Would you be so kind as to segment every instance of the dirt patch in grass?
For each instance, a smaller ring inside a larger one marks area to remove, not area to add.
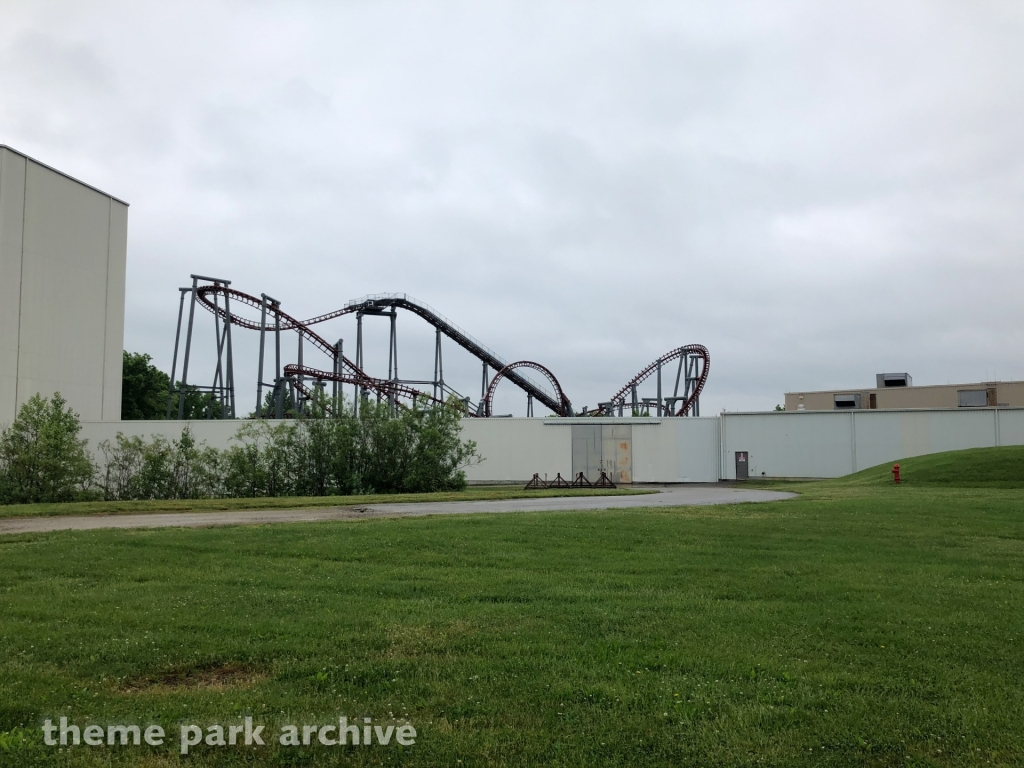
[[[250,687],[267,677],[266,673],[251,666],[230,662],[229,663],[200,667],[176,668],[155,675],[132,679],[121,688],[124,694],[154,693],[165,693],[177,691],[191,691],[202,690],[217,691]]]
[[[459,620],[443,626],[426,624],[414,625],[396,625],[388,629],[389,648],[384,657],[393,660],[404,660],[449,654],[457,644],[465,641],[478,631],[471,622]]]

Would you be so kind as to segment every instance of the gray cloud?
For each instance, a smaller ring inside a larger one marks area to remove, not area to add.
[[[1021,289],[1024,285],[1021,136],[1024,132],[1024,14],[1016,3],[864,3],[844,7],[812,3],[600,4],[39,3],[13,4],[0,31],[0,140],[131,201],[126,345],[169,367],[177,288],[192,271],[231,277],[242,290],[273,293],[297,316],[312,316],[365,293],[405,291],[433,305],[509,359],[532,358],[551,366],[577,404],[601,401],[656,355],[682,343],[701,342],[711,348],[714,364],[702,410],[771,408],[786,390],[869,385],[878,370],[910,370],[918,383],[1024,377]],[[403,375],[425,375],[432,362],[429,332],[402,318]],[[478,386],[479,369],[452,350],[449,365],[468,395]],[[254,378],[241,341],[240,382]],[[329,333],[351,339],[352,328],[340,324]]]

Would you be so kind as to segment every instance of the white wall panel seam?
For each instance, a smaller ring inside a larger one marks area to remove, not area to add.
[[[28,177],[28,159],[23,163],[22,196],[22,214],[21,237],[19,260],[19,287],[17,341],[15,384],[14,417],[16,418],[19,407],[21,367],[21,320],[24,309],[25,243],[25,238],[28,197],[27,181]]]
[[[104,334],[102,350],[102,365],[100,399],[100,414],[101,420],[107,421],[106,406],[106,390],[107,348],[110,330],[108,321],[109,315],[109,298],[110,264],[112,217],[112,201],[108,196],[107,257],[105,261],[104,299]]]
[[[723,412],[719,417],[719,475],[720,479],[728,479],[726,474],[727,466],[725,459],[726,443],[726,416]]]
[[[856,415],[854,411],[850,411],[850,418],[851,442],[851,457],[852,473],[856,473],[858,470],[857,456],[856,439]]]
[[[2,192],[3,188],[4,169],[6,165],[8,154],[0,149],[0,212],[2,212],[4,203]],[[15,346],[15,360],[14,389],[16,404],[17,380],[17,346]],[[2,227],[0,227],[0,265],[2,265],[4,256],[2,245],[4,241]],[[2,421],[0,421],[0,429],[2,429],[7,425]],[[0,404],[0,414],[3,414],[4,404]],[[20,325],[20,297],[18,311]],[[20,274],[19,276],[19,295],[20,293]]]

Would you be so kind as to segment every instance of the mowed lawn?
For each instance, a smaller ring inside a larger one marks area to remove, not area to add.
[[[1024,492],[1003,477],[996,488],[916,483],[893,487],[882,470],[849,480],[798,485],[802,497],[784,502],[684,509],[490,515],[206,529],[69,532],[0,538],[0,762],[11,765],[589,765],[1020,765],[1024,759]],[[410,723],[418,730],[415,746],[280,746],[275,741],[280,725],[336,723],[339,716],[381,724]],[[162,747],[45,747],[39,725],[64,715],[77,724],[160,724],[169,735]],[[266,726],[267,747],[197,746],[184,758],[178,755],[178,723],[237,725],[245,715]]]

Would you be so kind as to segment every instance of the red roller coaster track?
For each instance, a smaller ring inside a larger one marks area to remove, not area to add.
[[[571,405],[569,400],[562,390],[559,383],[551,371],[544,366],[534,362],[525,360],[508,364],[495,375],[488,388],[484,399],[483,416],[488,417],[492,416],[492,403],[495,390],[499,381],[508,376],[510,372],[518,368],[528,368],[538,371],[546,377],[557,397],[560,407],[552,410],[559,416],[572,416]]]
[[[334,361],[335,371],[325,371],[297,364],[286,365],[282,372],[306,395],[311,394],[301,379],[355,385],[397,403],[401,401],[418,401],[438,403],[442,401],[401,381],[371,377],[354,362],[340,354],[339,349],[312,330],[311,326],[351,313],[380,313],[385,307],[390,311],[400,308],[416,314],[484,363],[497,372],[487,387],[480,404],[479,415],[491,417],[494,393],[499,382],[506,378],[558,416],[574,416],[571,403],[553,373],[546,366],[527,360],[507,363],[491,350],[429,307],[404,294],[381,294],[349,302],[344,308],[302,321],[283,311],[277,301],[266,296],[257,297],[229,287],[226,281],[193,276],[194,299],[224,323],[256,331],[294,331]],[[657,373],[669,362],[680,360],[673,397],[663,398],[668,404],[666,415],[683,416],[692,414],[705,384],[710,366],[710,354],[704,346],[693,344],[677,348],[657,359],[638,373],[608,401],[587,415],[613,415],[616,410],[622,411],[627,404],[627,397],[641,383]],[[241,317],[227,309],[229,300],[265,313],[273,323]],[[537,371],[548,385],[543,387],[523,373],[524,369]],[[679,382],[685,366],[686,375],[683,399],[678,396]],[[211,280],[214,284],[198,285],[197,279]],[[677,409],[673,405],[682,399],[684,403]]]
[[[294,364],[289,364],[284,367],[284,377],[300,377],[316,381],[335,381],[341,383],[354,384],[373,391],[385,397],[401,397],[413,402],[418,401],[440,404],[444,402],[421,391],[397,382],[373,378],[366,376],[354,376],[329,372]]]
[[[685,416],[689,414],[702,391],[708,376],[710,365],[710,354],[706,347],[694,344],[680,347],[660,357],[642,370],[617,392],[612,397],[608,405],[608,410],[617,407],[622,407],[627,403],[626,396],[632,392],[635,387],[654,374],[667,363],[682,358],[679,369],[688,362],[688,358],[693,357],[699,358],[703,364],[699,375],[696,379],[695,384],[682,405],[673,415],[678,416]],[[679,378],[677,374],[676,392]],[[606,409],[600,408],[601,413]]]

